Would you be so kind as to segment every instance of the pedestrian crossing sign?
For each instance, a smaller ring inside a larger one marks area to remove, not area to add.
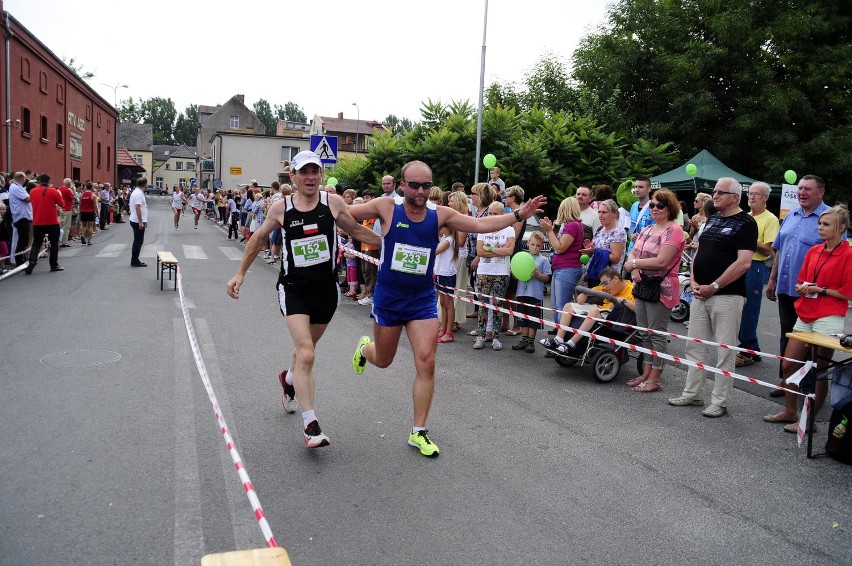
[[[337,163],[338,138],[336,136],[318,135],[311,135],[310,142],[310,150],[317,154],[323,164],[333,164]]]

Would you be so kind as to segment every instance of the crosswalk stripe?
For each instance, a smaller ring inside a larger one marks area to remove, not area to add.
[[[189,245],[183,245],[183,251],[185,259],[199,259],[204,260],[209,258],[203,250],[201,246]]]
[[[124,249],[125,250],[128,246],[128,244],[107,244],[95,257],[118,257]]]
[[[230,260],[234,261],[238,261],[242,259],[243,253],[240,249],[225,246],[217,248]]]
[[[60,257],[72,257],[76,255],[81,252],[84,248],[84,246],[74,246],[70,248],[64,248],[60,249]]]
[[[146,244],[141,248],[139,258],[152,258],[156,257],[156,253],[158,250],[156,244]]]

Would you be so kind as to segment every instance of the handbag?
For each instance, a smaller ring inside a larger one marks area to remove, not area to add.
[[[641,282],[634,283],[633,290],[633,297],[648,302],[655,303],[660,301],[661,288],[661,284],[670,273],[674,267],[678,262],[676,261],[664,276],[643,276]],[[647,241],[648,236],[644,237]]]

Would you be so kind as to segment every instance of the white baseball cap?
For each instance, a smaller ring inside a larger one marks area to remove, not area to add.
[[[309,151],[302,151],[293,157],[291,167],[292,169],[297,171],[308,164],[315,164],[321,168],[322,168],[322,163],[319,156],[315,152]]]

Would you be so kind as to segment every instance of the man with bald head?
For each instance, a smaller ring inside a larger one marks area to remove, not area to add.
[[[59,189],[63,202],[59,216],[60,228],[61,232],[60,247],[70,247],[68,243],[71,226],[71,218],[73,210],[73,202],[75,198],[75,192],[71,189],[72,183],[71,178],[65,178],[62,183]]]
[[[591,189],[587,187],[581,186],[575,191],[575,198],[577,199],[580,209],[581,222],[590,228],[593,235],[601,225],[598,215],[597,210],[591,207],[592,197]]]
[[[353,369],[360,375],[364,373],[367,361],[380,368],[387,368],[394,361],[403,328],[406,333],[414,355],[415,375],[413,387],[413,426],[408,437],[408,445],[416,447],[423,456],[436,457],[440,453],[438,447],[427,434],[426,423],[433,397],[438,325],[433,272],[439,227],[446,225],[450,228],[469,233],[490,233],[531,217],[547,200],[542,196],[533,198],[510,214],[473,218],[446,206],[437,206],[427,199],[433,184],[431,167],[420,161],[411,161],[402,167],[400,181],[405,195],[400,199],[378,198],[349,210],[356,219],[381,218],[383,246],[372,308],[374,319],[374,341],[367,336],[362,337],[352,358]]]
[[[706,222],[698,250],[691,265],[691,284],[694,296],[690,311],[689,336],[731,345],[737,340],[741,314],[745,303],[746,287],[746,274],[751,266],[754,253],[757,247],[757,222],[739,207],[743,187],[735,178],[723,177],[717,181],[712,198],[716,212]],[[670,405],[680,407],[704,405],[703,392],[707,375],[705,370],[690,366],[688,370],[685,387],[681,395],[667,400]],[[691,361],[733,372],[735,368],[735,352],[726,348],[714,348],[719,354],[715,365],[710,359],[709,346],[689,340],[686,346],[686,358]],[[711,404],[701,413],[708,418],[720,417],[727,412],[728,400],[733,387],[733,378],[714,373],[715,382],[711,396]]]

